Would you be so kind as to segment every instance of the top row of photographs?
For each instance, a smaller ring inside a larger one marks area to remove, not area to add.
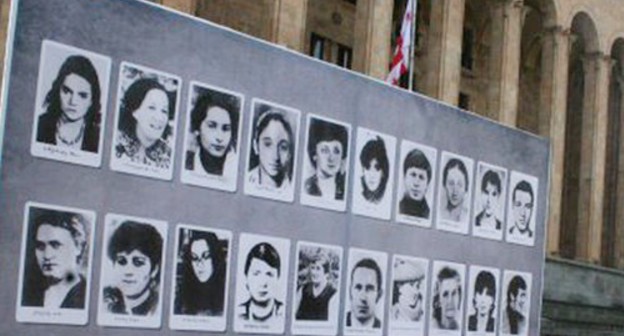
[[[244,117],[249,119],[247,154],[244,175],[244,194],[286,202],[294,202],[298,154],[303,153],[300,198],[302,204],[337,211],[346,211],[348,191],[352,192],[352,213],[389,221],[392,215],[394,172],[398,173],[394,216],[397,222],[431,228],[437,187],[436,229],[467,235],[471,227],[474,236],[519,244],[533,247],[535,240],[538,178],[484,162],[475,163],[473,159],[451,152],[441,151],[423,144],[402,140],[397,162],[397,138],[362,127],[357,128],[354,167],[349,169],[352,132],[350,124],[313,114],[307,114],[305,145],[301,146],[298,140],[302,113],[296,109],[256,98],[251,100],[250,116],[243,116],[244,96],[239,93],[194,81],[189,86],[181,175],[181,181],[186,184],[232,192],[236,191]],[[111,65],[109,57],[45,39],[42,44],[31,148],[33,156],[94,167],[101,167]],[[116,171],[164,180],[172,180],[182,82],[179,77],[140,65],[121,62],[111,151],[110,168]],[[353,174],[351,190],[349,172]]]

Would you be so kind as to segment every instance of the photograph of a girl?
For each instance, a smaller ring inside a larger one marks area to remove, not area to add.
[[[336,121],[309,114],[306,147],[308,156],[305,162],[302,182],[301,199],[302,204],[343,212],[346,208],[346,199],[345,195],[348,185],[348,170],[350,135],[350,125]]]
[[[108,93],[108,84],[110,68],[110,58],[47,40],[43,42],[38,93],[35,110],[35,130],[31,149],[32,155],[91,166],[99,166],[101,162],[100,143]],[[58,150],[48,150],[54,147]]]
[[[466,327],[468,335],[492,335],[496,334],[496,325],[498,294],[498,270],[476,266],[470,266],[470,293],[466,315],[467,325]]]
[[[289,261],[289,255],[290,241],[285,239],[243,233],[240,237],[238,256],[236,302],[234,321],[234,331],[240,332],[283,334],[285,327],[286,295]]]
[[[111,169],[127,173],[168,180],[172,178],[173,149],[175,144],[175,131],[177,104],[181,81],[172,75],[164,74],[157,71],[126,63],[122,63],[120,85],[118,94],[120,98],[111,156]]]
[[[296,170],[297,137],[299,126],[300,112],[294,109],[263,101],[255,98],[252,102],[253,120],[249,132],[250,137],[245,184],[245,194],[287,202],[292,202],[294,198],[294,190],[293,183]]]
[[[162,302],[162,270],[165,266],[163,257],[166,237],[166,223],[151,220],[114,215],[107,215],[105,231],[105,252],[106,259],[103,263],[101,274],[101,286],[100,309],[98,317],[98,324],[104,325],[155,328],[160,326]],[[135,316],[135,319],[126,319],[119,316]]]
[[[356,153],[358,153],[359,163],[354,166],[353,194],[352,211],[357,214],[386,220],[390,219],[391,213],[392,184],[394,173],[394,160],[396,149],[396,138],[360,127],[358,127],[357,134]]]
[[[438,205],[437,228],[442,230],[464,234],[468,234],[469,225],[471,197],[471,191],[472,185],[471,180],[473,173],[473,160],[468,158],[447,152],[443,152],[441,163],[439,200]]]
[[[238,94],[228,92],[197,83],[192,83],[189,95],[189,112],[187,116],[187,128],[185,144],[185,157],[181,180],[185,183],[234,192],[236,188],[239,154],[239,134],[243,97]]]
[[[224,331],[225,327],[225,319],[227,287],[227,274],[231,236],[230,232],[218,230],[211,230],[183,225],[179,225],[177,230],[176,263],[173,277],[172,292],[174,296],[170,321],[171,329],[186,330]]]

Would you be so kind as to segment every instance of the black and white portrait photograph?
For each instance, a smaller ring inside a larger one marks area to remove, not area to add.
[[[535,242],[536,228],[537,199],[538,181],[536,177],[521,173],[513,170],[510,175],[509,193],[507,211],[506,242],[528,246],[534,246]]]
[[[437,214],[436,227],[440,230],[463,234],[468,234],[470,219],[470,212],[472,189],[473,167],[474,163],[472,159],[448,152],[443,151],[441,156]]]
[[[244,104],[244,97],[238,93],[196,82],[191,82],[187,106],[184,158],[181,173],[181,179],[183,183],[226,191],[233,192],[237,190],[237,179],[240,148],[240,132],[242,124],[242,108]]]
[[[529,336],[529,320],[530,314],[532,275],[528,273],[504,270],[503,283],[501,294],[500,323],[500,335],[506,336],[512,335]]]
[[[398,181],[396,203],[396,222],[424,227],[431,227],[434,199],[434,191],[436,184],[435,177],[437,158],[437,150],[434,148],[404,140],[401,142],[401,149],[400,160],[397,166]]]
[[[471,265],[469,269],[468,295],[466,305],[466,333],[470,336],[497,335],[497,323],[500,281],[499,280],[499,269],[493,268]]]
[[[182,83],[179,77],[153,69],[122,61],[120,68],[119,83],[117,94],[118,99],[112,145],[110,166],[112,170],[147,177],[165,180],[172,180],[178,108]]]
[[[16,319],[20,322],[56,324],[84,325],[88,323],[89,309],[89,299],[93,253],[93,239],[96,214],[92,211],[31,202],[25,205],[17,304],[16,311]]]
[[[242,233],[239,240],[238,251],[235,306],[234,311],[234,331],[238,333],[277,334],[283,334],[285,329],[286,299],[288,283],[290,241],[287,239],[246,233]]]
[[[352,209],[353,213],[361,215],[385,220],[389,220],[391,216],[391,207],[394,176],[394,160],[396,152],[396,138],[392,136],[387,135],[364,128],[358,126],[357,133],[356,151],[357,159],[354,166],[353,181],[353,192]]]
[[[31,153],[34,156],[94,167],[101,167],[103,132],[106,118],[111,62],[110,57],[45,39],[42,43],[36,99],[35,99]]]
[[[384,330],[384,309],[386,281],[387,281],[386,272],[388,260],[388,255],[384,252],[374,251],[355,248],[350,248],[349,252],[347,274],[347,284],[344,303],[344,327],[343,331],[344,335],[362,336],[363,335],[382,335]]]
[[[338,324],[342,267],[342,247],[299,241],[297,245],[297,260],[293,290],[292,325],[292,333],[300,335],[336,335],[338,330]]]
[[[298,139],[300,120],[300,111],[295,109],[259,99],[254,97],[251,105],[252,117],[249,129],[249,143],[245,177],[245,194],[260,197],[286,202],[294,202],[294,186],[297,167]]]
[[[425,259],[398,255],[394,255],[391,266],[392,277],[391,286],[391,298],[389,302],[389,335],[394,336],[424,336],[425,328],[425,312],[427,300],[428,286],[429,278],[428,274],[429,268],[429,261]]]
[[[505,215],[505,209],[507,190],[507,179],[508,173],[505,168],[500,167],[483,162],[478,162],[475,189],[474,203],[472,214],[472,234],[478,237],[496,240],[502,240],[504,230],[503,226]]]
[[[458,336],[462,334],[464,297],[465,297],[465,272],[466,266],[462,264],[443,261],[434,261],[431,278],[431,296],[429,330],[429,335],[436,336]]]
[[[224,332],[226,328],[227,299],[232,232],[228,231],[182,224],[178,224],[176,231],[176,245],[174,249],[174,264],[172,270],[170,316],[169,323],[171,329],[178,330],[214,331]]]
[[[161,324],[163,294],[163,271],[165,267],[165,251],[167,239],[167,223],[163,221],[115,214],[107,214],[105,222],[102,250],[100,278],[98,324],[104,326],[114,326],[138,328],[160,328]]]
[[[311,114],[308,114],[307,121],[306,150],[301,185],[301,203],[305,205],[338,211],[345,211],[348,187],[349,159],[351,125],[342,122]]]

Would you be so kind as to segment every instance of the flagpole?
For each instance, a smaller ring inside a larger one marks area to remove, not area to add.
[[[410,47],[409,66],[408,70],[409,74],[408,89],[409,91],[413,91],[413,76],[414,76],[413,72],[414,60],[415,38],[416,24],[417,10],[417,6],[418,0],[413,0],[413,8],[411,9],[413,14],[412,16],[411,35]]]

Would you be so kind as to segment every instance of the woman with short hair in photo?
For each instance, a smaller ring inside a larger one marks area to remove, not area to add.
[[[328,255],[321,250],[317,250],[315,254],[309,256],[308,264],[305,269],[304,280],[297,290],[295,308],[297,320],[316,321],[328,321],[329,317],[330,302],[337,291],[331,281],[331,261]]]
[[[29,245],[29,254],[35,255],[28,264],[23,292],[22,305],[50,308],[62,308],[83,309],[85,304],[86,292],[85,264],[88,257],[88,223],[86,218],[79,213],[51,210],[46,210],[34,219],[30,232]]]
[[[253,129],[252,148],[250,169],[247,173],[247,181],[253,185],[275,189],[286,190],[290,188],[292,181],[294,149],[294,135],[291,126],[284,113],[277,109],[268,105],[261,105],[257,120]]]
[[[225,172],[234,169],[238,137],[239,116],[240,102],[236,97],[218,92],[211,91],[202,93],[198,96],[191,112],[190,129],[195,149],[186,152],[185,169],[204,174],[223,176]]]
[[[377,136],[375,138],[368,141],[364,146],[360,154],[360,163],[362,167],[362,174],[361,178],[362,190],[362,195],[365,200],[372,203],[379,203],[384,196],[389,176],[389,162],[384,141],[381,137]]]
[[[465,203],[468,196],[469,180],[468,172],[463,161],[457,158],[451,158],[446,164],[443,170],[443,185],[446,198],[446,204],[441,204],[441,218],[444,220],[448,220],[458,222],[463,222],[466,218],[468,216],[469,210]]]
[[[80,55],[74,55],[68,57],[63,63],[45,98],[44,104],[45,112],[38,117],[37,135],[36,139],[38,142],[81,150],[94,153],[98,151],[100,133],[101,113],[101,91],[97,71],[89,59]]]
[[[170,164],[172,151],[168,138],[172,132],[169,122],[174,116],[175,97],[169,95],[165,87],[154,78],[140,78],[133,82],[124,93],[121,104],[118,129],[119,133],[115,148],[115,156],[120,159],[126,159],[132,162],[162,168],[168,168]]]
[[[314,174],[306,179],[305,184],[305,192],[311,196],[317,196],[335,200],[344,200],[345,194],[345,169],[348,146],[348,133],[346,127],[330,122],[314,118],[310,118],[308,146],[307,151],[314,170]]]
[[[247,255],[244,267],[245,285],[249,295],[249,299],[241,304],[237,308],[237,314],[241,319],[251,321],[264,323],[271,321],[277,317],[283,316],[284,303],[276,299],[278,280],[281,275],[281,259],[276,249],[270,243],[262,242],[257,244],[251,249]]]
[[[177,293],[174,308],[175,314],[188,315],[219,316],[223,315],[224,304],[226,269],[222,244],[214,233],[194,230],[188,230],[188,241],[183,248],[182,255],[182,269],[177,280]]]
[[[152,225],[131,221],[124,221],[115,231],[108,242],[107,255],[112,265],[112,275],[115,285],[104,288],[103,295],[103,301],[107,310],[114,314],[126,314],[142,316],[148,316],[154,314],[158,305],[159,296],[158,287],[160,280],[161,263],[163,244],[163,239],[158,231]]]

